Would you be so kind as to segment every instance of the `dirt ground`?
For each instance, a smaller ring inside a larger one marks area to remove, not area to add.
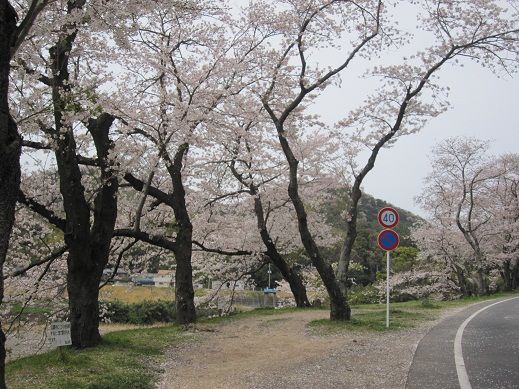
[[[314,335],[306,326],[310,321],[327,317],[329,312],[312,310],[260,317],[253,317],[223,324],[207,333],[202,326],[198,328],[198,341],[172,348],[168,352],[168,358],[163,367],[165,372],[157,387],[162,389],[177,388],[211,388],[376,388],[403,388],[418,341],[436,322],[429,322],[417,328],[386,333],[355,332],[336,335]]]

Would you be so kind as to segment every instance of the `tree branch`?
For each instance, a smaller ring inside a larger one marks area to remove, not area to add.
[[[59,217],[52,211],[42,204],[31,198],[28,198],[21,189],[18,194],[18,202],[19,202],[25,205],[30,209],[41,216],[45,219],[50,223],[64,232],[66,229],[66,220]]]
[[[35,267],[39,266],[48,262],[52,263],[53,261],[57,259],[66,252],[68,251],[68,247],[67,246],[63,246],[46,257],[38,261],[32,263],[23,268],[16,270],[12,273],[9,275],[5,275],[4,278],[5,279],[9,277],[15,277],[23,274],[29,270]]]

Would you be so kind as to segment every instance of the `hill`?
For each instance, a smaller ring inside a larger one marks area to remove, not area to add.
[[[350,267],[350,276],[357,283],[366,285],[375,281],[378,272],[385,272],[385,253],[377,245],[377,237],[382,228],[378,223],[377,216],[380,209],[389,206],[397,209],[400,217],[399,225],[395,229],[400,235],[400,247],[393,253],[394,264],[404,270],[411,265],[416,256],[417,251],[408,235],[413,224],[423,219],[411,212],[393,205],[385,201],[364,193],[359,203],[358,228],[358,234],[352,254],[352,263]],[[344,233],[346,226],[343,215],[348,208],[349,202],[346,189],[336,190],[330,197],[334,200],[327,203],[323,208],[327,223],[340,233]],[[332,249],[331,257],[339,258],[340,244]]]
[[[399,207],[397,207],[383,200],[374,197],[364,192],[361,198],[359,204],[358,227],[359,231],[364,230],[377,234],[382,229],[377,220],[377,216],[380,209],[386,207],[392,207],[398,210],[400,218],[399,224],[395,229],[399,234],[401,238],[401,244],[406,245],[413,245],[409,239],[409,231],[413,224],[423,219],[411,212]],[[349,203],[345,188],[334,192],[332,201],[328,202],[324,207],[323,211],[329,224],[335,228],[344,231],[346,226],[343,216],[349,205]]]

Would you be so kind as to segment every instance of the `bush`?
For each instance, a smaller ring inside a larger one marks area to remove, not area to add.
[[[174,301],[145,301],[138,303],[128,304],[118,301],[114,301],[110,302],[102,302],[104,314],[102,320],[106,322],[118,323],[143,324],[152,324],[158,322],[173,322],[176,316],[175,303]]]
[[[220,316],[221,310],[220,310],[216,307],[210,307],[206,306],[204,307],[198,307],[196,308],[197,318]]]
[[[429,309],[436,309],[441,307],[439,305],[434,303],[430,298],[423,298],[421,299],[420,300],[420,305],[422,308]]]
[[[349,301],[351,305],[368,304],[375,304],[379,302],[378,290],[372,285],[362,286],[363,285],[358,285],[352,287],[349,292]]]
[[[100,302],[101,321],[109,323],[121,323],[142,325],[147,324],[151,324],[159,322],[167,323],[175,321],[176,313],[175,301],[166,301],[162,300],[156,301],[145,301],[137,303],[125,303],[118,300],[106,302]],[[197,318],[219,316],[219,310],[214,307],[205,307],[201,308],[197,308]]]

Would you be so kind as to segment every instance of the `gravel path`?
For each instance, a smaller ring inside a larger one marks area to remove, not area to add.
[[[198,341],[172,348],[168,353],[167,361],[163,366],[165,373],[157,387],[165,389],[174,388],[206,388],[210,389],[227,388],[403,388],[416,346],[423,336],[437,321],[427,323],[415,329],[383,333],[354,332],[336,335],[317,336],[309,332],[306,326],[310,321],[328,317],[328,312],[312,310],[243,319],[220,325],[212,332],[205,332],[199,325],[197,335]]]

